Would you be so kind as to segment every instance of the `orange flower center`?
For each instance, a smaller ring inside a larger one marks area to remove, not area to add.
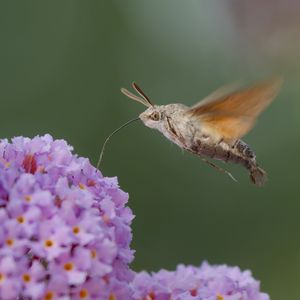
[[[81,183],[79,183],[79,188],[83,190],[85,189],[85,185]]]
[[[116,300],[116,296],[114,294],[110,294],[109,298],[107,299],[110,300]]]
[[[70,263],[65,263],[64,265],[64,269],[67,271],[71,271],[73,269],[74,265],[73,264],[69,262]]]
[[[96,250],[92,249],[94,250],[91,250],[91,256],[94,260],[97,256],[97,254]]]
[[[2,280],[3,282],[5,278],[4,274],[0,273],[0,283]]]
[[[31,276],[28,274],[24,274],[23,277],[23,281],[27,283],[31,281]]]
[[[73,232],[74,234],[78,234],[80,232],[80,228],[78,226],[74,226],[73,228]]]
[[[49,291],[45,294],[44,299],[45,300],[52,300],[54,297],[54,293],[50,291]]]
[[[30,202],[32,198],[31,195],[25,195],[25,201]]]
[[[54,242],[52,240],[48,239],[49,240],[45,240],[44,244],[46,248],[49,248],[53,246],[54,244]]]
[[[80,298],[85,299],[83,298],[87,298],[88,294],[88,293],[87,289],[82,289],[79,293]]]
[[[217,300],[224,300],[224,298],[221,294],[217,294]]]
[[[12,239],[7,239],[6,242],[7,245],[11,247],[12,245],[13,247],[14,241],[13,239]]]
[[[17,220],[20,224],[24,223],[25,220],[23,216],[19,216],[18,218],[17,216]]]

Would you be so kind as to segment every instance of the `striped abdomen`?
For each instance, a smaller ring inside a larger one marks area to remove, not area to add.
[[[197,139],[189,150],[196,154],[206,156],[226,162],[229,162],[242,165],[249,171],[250,177],[253,183],[260,186],[264,184],[266,177],[266,173],[262,169],[258,167],[255,154],[252,150],[246,143],[241,140],[239,140],[232,146],[224,142],[223,141],[217,144],[212,144],[205,141],[205,139],[203,140]]]

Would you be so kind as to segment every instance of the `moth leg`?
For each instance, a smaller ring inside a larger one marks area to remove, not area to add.
[[[228,171],[227,170],[220,167],[216,165],[210,161],[205,158],[201,156],[200,155],[200,159],[204,162],[210,166],[214,168],[220,172],[226,173],[233,181],[237,182],[236,178]]]

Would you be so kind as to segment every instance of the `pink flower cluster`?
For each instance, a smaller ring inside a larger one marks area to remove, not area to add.
[[[85,159],[74,156],[71,152],[72,148],[62,140],[53,140],[50,135],[31,139],[20,137],[14,138],[10,144],[7,140],[1,140],[0,147],[0,299],[114,299],[127,300],[129,296],[129,283],[133,274],[128,267],[133,258],[133,252],[129,247],[131,239],[131,230],[130,225],[133,218],[131,210],[125,206],[129,196],[119,189],[116,178],[105,178]]]
[[[127,206],[128,194],[119,189],[116,178],[106,178],[85,159],[72,154],[72,149],[64,140],[55,140],[49,135],[32,138],[15,137],[10,144],[7,140],[0,140],[0,300],[70,300],[74,299],[97,300],[269,300],[268,295],[260,292],[259,282],[254,279],[249,271],[241,272],[239,268],[225,266],[211,266],[206,263],[199,267],[185,266],[181,265],[173,272],[162,270],[151,275],[145,272],[135,273],[129,269],[129,265],[133,259],[133,250],[130,250],[132,212]]]

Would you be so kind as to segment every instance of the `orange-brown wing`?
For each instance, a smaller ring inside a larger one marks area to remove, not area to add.
[[[191,108],[195,108],[199,106],[199,105],[204,106],[202,105],[207,104],[223,98],[235,92],[239,89],[241,88],[241,83],[237,81],[223,86],[222,86],[216,90],[197,103],[192,106]]]
[[[258,115],[270,104],[277,94],[282,83],[282,79],[276,79],[270,80],[253,86],[212,101],[208,101],[200,102],[199,105],[193,107],[187,112],[198,117],[205,127],[207,126],[222,136],[225,141],[234,141],[239,139],[251,130]]]

